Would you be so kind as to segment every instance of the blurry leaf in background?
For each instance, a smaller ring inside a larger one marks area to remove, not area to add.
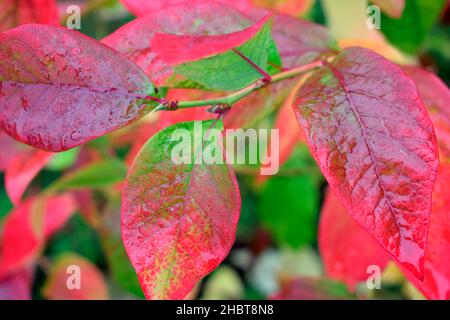
[[[251,1],[254,6],[276,11],[285,14],[290,15],[294,17],[299,17],[303,15],[308,12],[311,8],[315,1],[316,0],[253,0]],[[239,2],[241,0],[235,0],[235,2]]]
[[[8,213],[13,207],[13,205],[10,200],[7,194],[6,195],[6,191],[3,186],[0,186],[0,229],[1,231],[1,226],[4,218],[6,217]]]
[[[97,265],[105,265],[102,249],[99,236],[95,229],[88,225],[81,215],[75,214],[71,218],[60,231],[55,234],[48,242],[44,254],[53,259],[68,252],[72,252],[84,257]]]
[[[439,77],[449,86],[450,84],[450,25],[436,25],[433,30],[426,40],[424,44],[424,49],[430,56],[436,66]]]
[[[330,28],[330,32],[338,39],[339,45],[343,48],[358,46],[368,48],[376,52],[397,63],[414,63],[415,59],[404,55],[397,49],[387,42],[385,38],[380,31],[376,29],[370,30],[367,26],[367,22],[368,16],[366,12],[368,5],[367,0],[342,0],[338,1],[332,0],[322,0],[322,2],[327,19],[327,24]],[[381,26],[383,26],[383,20],[381,20]]]
[[[244,298],[244,286],[239,276],[235,270],[229,266],[223,265],[216,269],[208,279],[206,282],[203,293],[201,299],[206,300],[236,300]]]
[[[368,0],[320,0],[326,17],[326,23],[333,36],[339,40],[344,39],[372,39],[379,38],[379,31],[375,29],[371,31],[367,26],[367,15],[366,11],[368,6]]]
[[[5,172],[5,187],[11,201],[14,205],[18,205],[23,194],[32,180],[50,160],[54,153],[51,153],[31,148],[27,148],[24,152],[20,153],[16,157],[12,159],[11,163]]]
[[[34,278],[34,272],[33,267],[25,267],[3,277],[0,277],[0,300],[27,300],[31,299],[31,289]]]
[[[279,110],[276,116],[274,128],[279,130],[279,165],[282,166],[291,156],[297,144],[307,144],[305,133],[299,125],[295,116],[292,106],[296,96],[296,93],[303,84],[307,76],[303,76],[291,90],[288,96]]]
[[[59,196],[47,197],[36,197],[28,199],[17,207],[5,218],[4,223],[1,241],[0,262],[0,275],[4,275],[16,269],[20,269],[33,263],[42,250],[46,240],[60,228],[63,226],[75,210],[74,200],[69,194]]]
[[[96,161],[69,173],[53,183],[48,189],[52,191],[60,191],[93,188],[101,188],[123,181],[126,175],[126,164],[117,159],[111,158],[112,159]]]
[[[279,284],[279,280],[277,276],[279,270],[281,265],[280,256],[280,251],[270,248],[261,253],[256,259],[251,269],[247,271],[246,277],[247,281],[261,294],[265,297],[272,294],[276,292],[280,289]]]
[[[74,165],[76,161],[78,155],[80,151],[80,148],[76,147],[78,148],[74,148],[67,151],[56,153],[45,167],[48,170],[58,171],[62,171],[68,169]]]
[[[381,272],[389,261],[389,257],[386,251],[361,227],[356,223],[334,194],[332,190],[328,189],[322,210],[319,227],[319,249],[325,268],[327,276],[332,279],[341,281],[347,284],[350,290],[354,291],[358,283],[366,280],[370,274],[367,273],[367,268],[372,265],[378,266]]]
[[[285,280],[300,277],[317,277],[323,275],[323,266],[317,251],[313,250],[312,247],[306,246],[298,250],[294,250],[290,248],[286,247],[280,248],[281,255],[280,258],[280,263],[281,267],[278,273],[278,276],[281,283]]]
[[[2,0],[0,3],[0,32],[16,27],[20,25],[34,23],[54,25],[59,25],[58,10],[56,0]]]
[[[281,168],[279,174],[270,178],[266,183],[261,193],[258,208],[262,223],[272,234],[277,244],[282,245],[288,245],[295,248],[305,244],[311,244],[315,242],[316,236],[317,215],[319,210],[319,186],[318,171],[314,164],[314,162],[305,146],[299,146],[295,150],[291,158]],[[288,176],[280,176],[283,171],[293,173]]]
[[[441,14],[443,9],[447,2],[447,0],[407,0],[405,9],[400,19],[394,19],[382,14],[381,19],[381,30],[390,42],[404,52],[411,54],[415,54],[421,47],[424,41]]]
[[[96,266],[84,258],[73,253],[66,253],[56,259],[52,266],[42,293],[46,299],[57,300],[104,300],[109,298],[108,288],[102,273],[98,270]]]
[[[298,278],[285,282],[283,285],[281,291],[270,297],[274,300],[334,300],[355,299],[356,297],[347,291],[346,287],[341,283],[322,278]]]
[[[264,9],[272,10],[298,17],[308,12],[316,0],[217,0],[221,3],[232,6],[252,16],[258,15]],[[187,0],[154,0],[150,1],[146,0],[120,0],[129,11],[137,16],[141,16],[150,13],[150,12],[159,10],[167,6],[184,2]]]
[[[23,145],[8,135],[7,133],[0,129],[0,172],[2,172],[9,167],[15,157],[19,155],[27,149],[27,147]]]
[[[277,249],[270,248],[265,250],[257,257],[252,266],[247,272],[246,277],[248,281],[256,291],[265,297],[274,294],[279,291],[283,283],[297,277],[318,277],[323,275],[323,269],[318,254],[310,247],[304,247],[298,250],[294,250],[287,247],[281,247]],[[236,259],[236,255],[233,255],[233,259]]]
[[[450,99],[450,91],[446,84],[433,73],[427,70],[418,67],[408,66],[401,67],[406,74],[406,75],[413,79],[418,89],[421,98],[427,108],[429,115],[432,120],[438,143],[441,163],[445,160],[450,160],[450,109],[449,105]]]
[[[117,202],[115,206],[111,206],[106,208],[102,217],[100,232],[101,242],[107,261],[109,272],[116,283],[125,291],[134,295],[135,297],[144,298],[144,296],[135,271],[126,252],[122,241],[120,227],[120,204]]]
[[[405,2],[408,0],[370,0],[370,2],[380,7],[383,12],[388,16],[392,18],[397,19],[401,17],[403,13],[403,11],[405,7]]]
[[[197,61],[185,63],[179,65],[175,67],[175,72],[209,89],[229,91],[238,90],[261,78],[262,74],[258,70],[242,57],[233,51],[229,51]],[[281,66],[281,60],[274,41],[271,36],[272,24],[272,20],[263,25],[259,32],[251,39],[235,49],[259,67],[267,72],[276,71],[270,66]]]

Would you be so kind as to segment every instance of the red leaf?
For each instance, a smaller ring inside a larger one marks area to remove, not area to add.
[[[449,105],[450,97],[450,91],[446,85],[433,73],[417,67],[406,66],[402,67],[405,73],[416,83],[421,97],[429,112],[437,136],[441,158],[450,159],[450,109]]]
[[[49,275],[43,289],[43,295],[46,299],[55,300],[105,300],[109,298],[107,283],[99,269],[89,261],[82,257],[72,253],[67,253],[59,257],[52,267]],[[77,285],[76,280],[76,275],[79,275],[79,288],[68,288],[68,282],[72,285]],[[69,277],[73,277],[73,284],[70,280]]]
[[[8,195],[14,205],[18,205],[25,190],[33,179],[49,161],[54,154],[43,151],[30,149],[17,155],[11,162],[10,166],[6,169],[5,178],[5,188]]]
[[[338,49],[336,41],[331,35],[329,31],[323,26],[295,18],[285,15],[275,15],[273,26],[273,37],[276,43],[285,68],[291,68],[309,63],[317,59],[322,55]]]
[[[450,92],[446,85],[436,76],[432,73],[416,67],[403,67],[403,69],[416,83],[421,97],[428,109],[435,129],[441,155],[444,160],[441,162],[433,192],[433,200],[432,211],[425,262],[425,273],[423,282],[416,281],[407,271],[406,275],[429,299],[450,299],[450,258],[448,254],[450,247],[450,222],[448,214],[450,206],[450,194],[448,190],[448,183],[450,180],[450,166],[448,162],[450,158],[450,112],[448,104],[450,100]]]
[[[450,180],[450,164],[441,164],[434,189],[433,194],[433,210],[431,218],[427,251],[425,261],[425,274],[423,282],[423,291],[430,299],[450,299],[450,257],[448,253],[450,252],[450,221],[449,217],[450,203],[450,194],[448,188],[448,184]]]
[[[31,294],[32,284],[34,276],[34,272],[33,268],[25,268],[1,278],[0,279],[0,300],[31,300]]]
[[[14,270],[16,270],[28,265],[33,262],[40,252],[46,240],[67,221],[75,209],[73,199],[68,195],[64,195],[47,198],[31,198],[21,204],[17,207],[6,217],[3,228],[3,232],[1,241],[2,245],[0,255],[0,275],[6,274]]]
[[[130,22],[112,34],[102,40],[103,43],[122,53],[140,66],[157,85],[163,85],[165,79],[172,74],[172,67],[155,54],[154,50],[159,49],[151,46],[156,33],[165,33],[169,37],[181,36],[201,36],[208,40],[215,35],[229,35],[222,36],[225,40],[228,36],[233,37],[233,33],[241,31],[250,26],[252,22],[248,17],[233,7],[212,1],[192,1],[171,6]],[[141,9],[153,2],[140,3]],[[169,50],[158,48],[165,54],[170,54]],[[212,52],[221,49],[211,45]],[[253,29],[245,35],[246,37],[252,34]],[[195,49],[195,42],[190,49]],[[182,49],[178,45],[177,52]],[[197,37],[192,38],[198,41]]]
[[[228,34],[210,35],[180,35],[160,33],[155,33],[151,41],[150,50],[169,65],[175,65],[187,62],[198,60],[202,58],[219,54],[240,46],[255,36],[268,21],[271,15],[265,17],[253,25],[243,30]]]
[[[4,0],[0,2],[0,31],[2,31],[16,27],[20,25],[32,23],[55,25],[59,25],[58,10],[57,5],[55,0]]]
[[[167,128],[152,137],[139,153],[129,171],[123,191],[122,200],[122,236],[125,248],[136,271],[146,297],[152,299],[183,299],[204,276],[216,268],[227,255],[234,241],[240,209],[240,197],[235,176],[227,165],[175,165],[171,159],[171,150],[177,142],[171,140],[171,133],[177,129],[187,129],[190,133],[194,123],[188,122]],[[213,122],[209,121],[203,123],[204,133]]]
[[[301,143],[306,144],[306,138],[304,133],[298,125],[294,112],[293,113],[292,107],[298,91],[304,83],[305,78],[302,78],[294,87],[280,109],[275,120],[274,128],[279,130],[279,164],[280,166],[288,160],[294,149],[296,144]],[[269,146],[268,150],[270,150]]]
[[[341,281],[347,284],[350,290],[354,291],[358,283],[367,279],[367,267],[371,265],[378,265],[382,271],[389,261],[389,257],[383,248],[364,230],[354,221],[339,201],[331,190],[328,190],[322,210],[319,228],[319,249],[325,268],[328,277]]]
[[[423,266],[431,209],[431,196],[438,165],[437,148],[432,125],[414,84],[396,65],[367,49],[359,48],[350,48],[345,50],[331,63],[311,75],[299,92],[295,105],[296,115],[306,133],[311,151],[334,192],[356,221],[407,269],[419,278],[423,278]]]
[[[22,142],[47,151],[61,151],[71,148],[126,125],[140,117],[143,111],[138,104],[137,100],[153,92],[153,87],[145,75],[138,67],[109,48],[75,31],[67,29],[41,25],[27,25],[0,34],[0,124],[7,133]]]

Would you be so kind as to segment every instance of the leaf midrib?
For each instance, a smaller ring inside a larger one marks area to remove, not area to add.
[[[391,212],[394,221],[397,227],[400,233],[401,228],[396,216],[396,210],[393,206],[390,200],[378,169],[376,158],[372,151],[369,143],[369,139],[364,126],[364,123],[359,114],[355,104],[353,100],[347,85],[343,76],[332,64],[326,64],[330,69],[339,82],[344,92],[352,110],[355,115],[361,129],[363,139],[366,146],[369,152],[377,179],[379,186],[383,192],[383,196],[386,200]]]

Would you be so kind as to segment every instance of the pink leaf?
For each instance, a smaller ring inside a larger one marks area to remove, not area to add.
[[[319,249],[325,268],[328,277],[337,280],[342,281],[347,284],[350,290],[354,291],[358,282],[365,281],[368,277],[367,268],[371,265],[376,265],[382,270],[389,261],[389,257],[383,248],[364,230],[354,221],[347,211],[342,205],[331,190],[328,190],[322,210],[319,228]]]
[[[34,23],[54,25],[58,25],[59,24],[57,4],[55,0],[2,0],[0,3],[0,31],[2,31],[16,27],[25,24]]]
[[[14,205],[18,205],[25,190],[33,179],[49,161],[53,155],[52,153],[31,149],[18,155],[12,160],[10,166],[6,169],[5,178],[5,185],[6,191],[11,200]]]
[[[28,265],[34,261],[39,254],[46,240],[56,231],[61,228],[75,210],[74,202],[71,196],[67,195],[49,197],[47,198],[31,198],[21,204],[17,207],[6,217],[3,228],[3,232],[1,241],[2,245],[0,255],[0,275],[6,274],[14,270],[16,270]]]
[[[148,299],[183,299],[203,277],[216,268],[228,254],[234,241],[240,209],[240,197],[235,176],[227,165],[211,164],[194,165],[184,164],[177,165],[172,162],[171,151],[177,143],[170,137],[176,129],[193,131],[193,122],[187,122],[170,127],[160,132],[150,139],[137,156],[128,174],[122,197],[122,236],[125,248],[136,271],[142,288]],[[206,121],[201,126],[205,133],[213,121]]]
[[[295,105],[297,119],[305,130],[310,148],[330,186],[355,220],[396,259],[419,279],[423,279],[423,267],[431,210],[431,196],[438,165],[437,147],[432,125],[415,85],[397,66],[370,50],[361,48],[350,48],[345,50],[321,70],[314,72],[299,91]]]
[[[144,110],[139,106],[138,100],[153,92],[153,87],[143,72],[131,62],[107,47],[73,30],[41,25],[27,25],[0,34],[0,126],[9,134],[20,141],[46,151],[60,151],[72,148],[118,128],[127,125],[143,115]]]

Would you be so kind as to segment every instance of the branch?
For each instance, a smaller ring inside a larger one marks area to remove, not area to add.
[[[226,96],[217,98],[204,100],[182,101],[178,102],[172,101],[168,101],[164,99],[159,99],[152,97],[147,97],[148,102],[152,102],[157,101],[161,103],[162,107],[157,108],[160,110],[171,111],[179,109],[208,106],[216,106],[216,105],[229,107],[245,97],[269,84],[265,78],[263,78],[240,90]],[[271,78],[270,84],[272,84],[296,77],[300,75],[320,67],[323,65],[323,61],[318,61],[278,73]]]

